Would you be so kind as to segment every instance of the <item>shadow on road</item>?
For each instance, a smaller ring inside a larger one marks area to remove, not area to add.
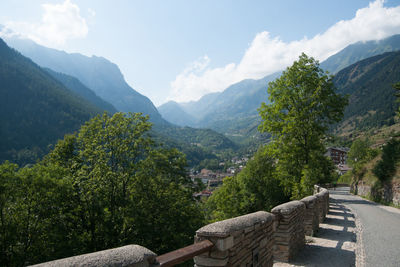
[[[354,214],[351,213],[351,210],[344,206],[340,196],[348,194],[348,189],[337,188],[336,190],[330,192],[332,197],[330,200],[330,210],[324,222],[320,224],[320,228],[314,237],[307,237],[307,243],[304,248],[299,253],[289,264],[275,263],[274,266],[330,266],[334,267],[351,266],[355,266],[355,261],[356,257],[355,252],[356,239],[357,239],[355,228],[356,228]]]

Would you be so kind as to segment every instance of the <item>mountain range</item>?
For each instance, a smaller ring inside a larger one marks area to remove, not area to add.
[[[78,54],[71,54],[41,46],[29,40],[12,38],[6,40],[21,50],[28,56],[32,57],[38,69],[71,93],[85,100],[83,104],[89,107],[96,107],[96,115],[105,111],[112,113],[119,111],[126,112],[139,112],[150,116],[150,120],[154,123],[153,134],[158,141],[169,146],[179,147],[186,154],[190,164],[195,165],[207,158],[218,158],[217,154],[224,150],[231,151],[238,147],[224,135],[208,129],[197,129],[172,125],[163,119],[149,99],[135,91],[126,83],[117,65],[101,57],[88,57]],[[0,161],[7,159],[22,157],[14,155],[21,154],[18,150],[31,151],[33,144],[42,153],[35,153],[39,156],[48,150],[47,146],[55,143],[56,140],[62,138],[64,134],[71,133],[80,127],[64,127],[58,126],[60,134],[52,136],[44,142],[37,143],[33,142],[21,142],[16,151],[10,152],[13,156],[0,157]],[[36,113],[36,107],[30,106],[24,111]],[[29,162],[29,158],[15,161],[22,164]],[[10,129],[5,136],[13,135],[14,130]],[[46,102],[45,98],[38,97],[38,102]],[[36,124],[36,119],[31,119],[30,124]],[[17,133],[14,140],[21,140]],[[48,129],[38,127],[38,130],[45,131]],[[5,67],[4,74],[11,70]],[[4,91],[8,90],[7,86],[2,86]],[[45,85],[50,89],[53,85]],[[24,84],[21,89],[28,86]],[[53,115],[57,117],[57,112]],[[83,124],[84,120],[78,125]]]
[[[93,56],[89,57],[76,53],[71,54],[66,52],[41,46],[30,40],[18,38],[7,38],[6,42],[25,56],[31,58],[34,62],[43,67],[48,68],[56,72],[69,75],[76,78],[87,87],[94,91],[96,95],[113,105],[118,111],[127,112],[140,112],[150,116],[151,121],[159,123],[166,123],[161,116],[152,102],[146,97],[137,92],[127,84],[120,70],[117,65],[102,57]]]
[[[280,72],[265,77],[258,80],[245,80],[230,86],[222,92],[209,94],[204,96],[198,101],[194,101],[186,103],[169,102],[158,107],[161,114],[166,120],[181,126],[189,125],[193,127],[201,127],[210,128],[231,137],[233,136],[246,138],[256,135],[256,127],[259,123],[260,119],[257,110],[260,106],[262,102],[268,103],[267,87],[269,82],[277,78],[282,73]],[[319,65],[322,69],[334,74],[356,62],[386,52],[400,50],[400,35],[395,35],[382,40],[376,41],[359,42],[348,46],[336,54],[330,57]]]
[[[258,80],[247,79],[230,86],[222,92],[205,95],[200,100],[187,103],[169,102],[159,107],[160,114],[149,99],[132,89],[126,82],[117,65],[101,57],[88,57],[78,54],[71,54],[41,46],[31,41],[12,38],[6,41],[32,59],[25,58],[18,52],[10,48],[2,41],[1,45],[2,53],[0,84],[2,96],[2,114],[13,114],[2,118],[2,126],[0,134],[2,139],[0,160],[30,156],[25,155],[37,150],[40,155],[50,145],[67,133],[72,133],[85,121],[91,117],[104,111],[114,113],[118,111],[129,112],[141,112],[149,115],[154,124],[154,134],[159,141],[178,148],[185,152],[191,165],[195,165],[207,158],[222,160],[221,155],[229,155],[236,150],[251,147],[252,151],[268,140],[268,134],[260,134],[257,130],[260,120],[257,110],[262,102],[268,102],[267,86],[269,82],[277,78],[281,72],[270,75]],[[399,76],[399,55],[395,53],[382,54],[382,52],[400,50],[400,34],[387,39],[353,44],[321,63],[322,68],[336,74],[334,81],[340,94],[350,94],[350,106],[346,109],[344,121],[337,126],[337,133],[371,127],[392,123],[397,105],[394,100],[392,85]],[[16,95],[26,96],[21,100]],[[211,129],[200,129],[192,127],[202,127]],[[56,112],[52,112],[51,108],[57,108]],[[24,113],[31,115],[24,117]]]

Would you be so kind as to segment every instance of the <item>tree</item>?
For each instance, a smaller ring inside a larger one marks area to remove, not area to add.
[[[271,133],[271,148],[274,157],[278,161],[277,168],[277,173],[288,195],[297,198],[310,192],[312,183],[328,181],[330,177],[331,164],[327,158],[323,156],[325,149],[323,142],[326,132],[332,123],[339,122],[343,115],[344,108],[348,102],[346,97],[336,94],[334,85],[332,81],[332,77],[323,72],[317,61],[303,53],[293,65],[284,71],[281,77],[270,83],[268,89],[270,104],[262,103],[259,112],[263,120],[259,128],[263,132]],[[324,172],[314,172],[319,169]]]
[[[354,168],[360,166],[368,161],[372,159],[377,155],[377,151],[370,148],[370,142],[367,140],[356,139],[358,140],[353,141],[347,156],[347,160],[350,166]]]
[[[396,93],[397,101],[399,104],[400,100],[400,82],[399,82],[395,84],[394,83],[393,88],[397,90]],[[400,116],[400,106],[397,113],[398,116]]]
[[[396,164],[399,162],[400,158],[400,140],[392,139],[383,147],[382,152],[382,156],[381,158],[374,167],[373,169],[373,173],[382,181],[388,181],[395,174],[396,170]]]
[[[136,114],[115,113],[112,117],[106,114],[94,118],[86,123],[77,134],[66,135],[42,161],[32,166],[18,169],[17,165],[6,162],[0,166],[0,266],[22,266],[129,244],[137,244],[142,245],[158,253],[163,253],[192,243],[193,233],[204,224],[204,213],[192,196],[195,187],[186,173],[186,161],[184,155],[175,149],[167,149],[160,145],[154,143],[149,133],[151,125],[146,117]]]
[[[94,251],[132,243],[138,243],[158,252],[164,252],[186,244],[190,242],[194,231],[201,226],[203,214],[192,198],[193,185],[185,170],[186,162],[184,155],[175,149],[165,149],[155,144],[148,133],[151,126],[147,118],[138,114],[130,114],[116,113],[111,117],[106,114],[93,118],[82,127],[77,135],[69,136],[57,144],[54,150],[46,157],[45,162],[64,166],[68,171],[75,188],[74,197],[78,208],[76,209],[78,230],[84,233],[86,250]],[[179,200],[164,197],[166,194],[179,196]],[[172,209],[177,205],[175,201],[186,204],[180,208]],[[169,235],[168,239],[155,238],[159,235]],[[179,226],[173,222],[185,217],[185,221],[180,221]],[[165,205],[163,209],[156,208],[161,202]],[[173,236],[180,237],[177,241]],[[150,224],[142,224],[146,221]]]
[[[283,191],[279,184],[279,180],[276,179],[275,172],[274,159],[268,155],[268,147],[261,147],[256,153],[253,158],[249,160],[245,168],[237,175],[233,177],[226,177],[223,181],[223,185],[212,194],[206,205],[210,211],[212,221],[226,219],[261,210],[269,211],[271,208],[288,200],[285,196]]]

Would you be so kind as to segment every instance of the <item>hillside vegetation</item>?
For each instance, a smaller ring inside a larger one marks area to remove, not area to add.
[[[0,122],[1,126],[0,137],[0,162],[9,159],[21,164],[30,163],[48,151],[48,146],[55,143],[67,133],[73,133],[86,121],[95,115],[104,111],[71,91],[44,70],[30,60],[7,46],[4,41],[0,39]]]
[[[335,76],[334,81],[339,93],[350,95],[349,104],[345,110],[344,117],[336,129],[336,133],[347,136],[353,134],[357,131],[364,131],[373,128],[378,128],[387,125],[394,124],[394,118],[399,105],[396,103],[395,90],[392,85],[399,81],[400,73],[400,52],[390,52],[360,61],[344,69]]]

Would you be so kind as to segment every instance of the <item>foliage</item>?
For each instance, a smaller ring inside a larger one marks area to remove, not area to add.
[[[253,159],[249,160],[245,168],[237,175],[233,177],[227,177],[223,180],[223,184],[220,188],[216,190],[208,200],[206,204],[211,221],[220,220],[234,217],[261,210],[269,210],[273,207],[287,200],[279,183],[275,176],[275,171],[274,160],[268,155],[268,147],[263,147],[255,154]]]
[[[312,183],[325,182],[331,180],[332,163],[324,156],[325,148],[322,141],[329,126],[342,118],[344,108],[347,103],[346,98],[335,93],[335,88],[332,81],[332,77],[325,74],[319,67],[319,63],[303,53],[298,60],[282,74],[281,78],[269,83],[268,89],[270,105],[263,103],[259,111],[263,120],[259,130],[272,134],[271,148],[273,152],[273,156],[277,161],[277,174],[288,196],[299,198],[310,192]]]
[[[382,156],[381,160],[377,162],[376,166],[374,167],[373,172],[381,181],[386,181],[390,179],[392,177],[396,170],[396,164],[399,162],[400,158],[400,140],[392,139],[383,147],[382,154]]]
[[[370,148],[370,142],[367,140],[365,140],[358,139],[353,142],[347,155],[347,159],[348,163],[351,167],[356,168],[359,166],[376,157],[378,152],[375,150]]]
[[[194,187],[185,170],[186,162],[184,156],[175,149],[167,149],[156,145],[147,133],[151,126],[147,119],[139,114],[130,114],[126,116],[121,113],[116,113],[111,117],[106,114],[94,118],[83,126],[78,134],[65,136],[43,160],[30,168],[26,167],[18,170],[17,166],[6,162],[0,166],[0,208],[2,212],[0,238],[0,266],[19,266],[135,243],[149,248],[157,253],[163,253],[192,243],[193,232],[203,224],[203,212],[192,197]]]
[[[353,175],[352,171],[349,171],[344,174],[340,176],[337,182],[337,183],[342,184],[348,184],[348,185],[352,184],[353,180]]]

